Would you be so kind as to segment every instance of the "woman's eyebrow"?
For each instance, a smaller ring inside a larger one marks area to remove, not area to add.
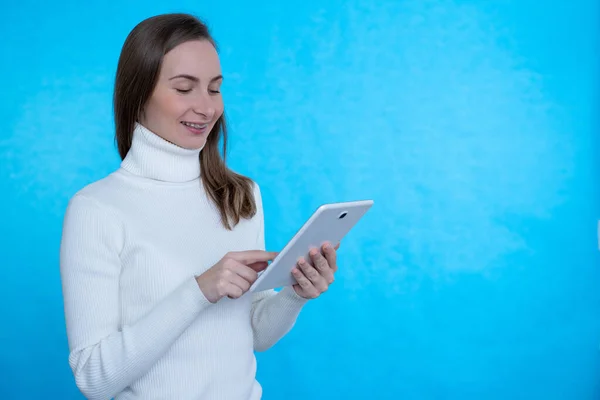
[[[199,83],[200,79],[194,76],[187,74],[179,74],[168,79],[171,80],[181,78],[183,78],[197,83],[198,81]],[[222,75],[218,75],[210,80],[210,82],[213,82],[221,79],[222,81],[223,77]]]

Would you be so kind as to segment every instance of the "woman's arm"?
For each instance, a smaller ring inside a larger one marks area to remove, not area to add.
[[[124,236],[123,229],[117,218],[92,199],[77,194],[70,202],[65,216],[60,255],[60,265],[69,348],[69,363],[74,373],[76,384],[88,399],[105,399],[113,397],[149,370],[179,336],[195,319],[200,312],[211,304],[204,296],[193,275],[183,282],[152,309],[149,313],[132,325],[120,326],[119,297],[120,252],[122,248]]]
[[[271,347],[291,330],[303,306],[308,300],[297,295],[294,289],[290,286],[283,289],[279,292],[272,290],[264,291],[252,294],[253,300],[251,315],[251,320],[254,337],[254,349],[257,351],[265,351]],[[255,199],[257,206],[257,215],[255,216],[259,221],[259,229],[257,233],[256,244],[255,248],[259,250],[265,250],[264,223],[264,215],[262,203],[262,199],[259,186],[255,183]]]
[[[253,294],[252,315],[252,326],[254,334],[254,349],[259,352],[268,350],[290,331],[294,325],[301,310],[307,300],[297,295],[292,287],[287,287],[278,292],[274,290],[268,290]]]

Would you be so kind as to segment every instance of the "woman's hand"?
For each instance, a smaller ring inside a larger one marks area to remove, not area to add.
[[[223,297],[238,298],[245,294],[257,278],[259,272],[265,269],[268,265],[268,261],[273,260],[278,253],[259,250],[249,250],[251,251],[230,252],[225,255],[220,261],[195,279],[204,295],[211,303],[215,303]]]
[[[298,263],[298,267],[292,269],[292,273],[297,282],[293,287],[297,294],[301,297],[309,299],[313,299],[318,297],[327,290],[334,280],[334,275],[337,270],[336,251],[339,247],[338,243],[334,248],[330,243],[326,243],[322,249],[322,253],[318,248],[313,248],[309,251],[311,262],[301,257]]]

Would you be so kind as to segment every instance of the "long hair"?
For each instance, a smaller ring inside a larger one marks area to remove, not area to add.
[[[210,34],[207,26],[197,18],[188,14],[175,13],[155,16],[140,22],[129,34],[125,41],[119,58],[115,82],[113,103],[115,126],[115,139],[121,159],[124,159],[131,147],[135,124],[140,118],[142,110],[152,94],[157,81],[164,56],[175,47],[190,40],[207,40],[217,49],[216,43]],[[200,154],[201,179],[209,198],[218,208],[223,226],[230,231],[243,218],[251,218],[256,212],[256,202],[253,195],[253,183],[251,179],[234,172],[226,166],[227,140],[227,131],[224,112],[214,125]],[[223,144],[222,157],[219,149],[219,142],[222,137]]]

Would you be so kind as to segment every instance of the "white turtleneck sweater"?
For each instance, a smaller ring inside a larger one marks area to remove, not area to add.
[[[216,263],[229,251],[265,249],[262,201],[258,184],[254,192],[259,212],[251,219],[241,221],[231,232],[223,228],[217,210],[205,194],[200,177],[199,150],[184,149],[167,142],[138,123],[134,133],[132,147],[118,170],[81,190],[70,200],[65,216],[60,256],[60,265],[69,348],[69,361],[77,385],[85,396],[91,399],[178,399],[212,399],[241,400],[261,398],[262,390],[256,379],[256,363],[254,352],[269,349],[292,328],[305,301],[290,286],[278,292],[270,290],[256,294],[249,293],[236,300],[224,298],[214,304],[207,301],[194,278]]]

